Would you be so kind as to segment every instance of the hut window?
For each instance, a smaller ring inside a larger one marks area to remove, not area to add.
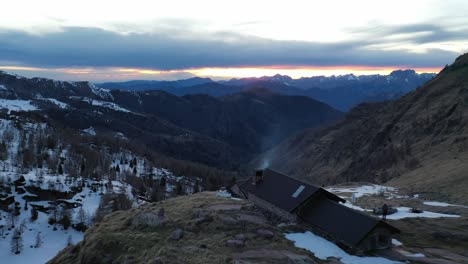
[[[305,187],[304,185],[300,185],[298,188],[292,195],[293,198],[297,198],[300,194],[305,188]]]
[[[382,245],[387,245],[389,240],[388,241],[388,237],[382,234],[381,233],[378,237],[379,244]]]

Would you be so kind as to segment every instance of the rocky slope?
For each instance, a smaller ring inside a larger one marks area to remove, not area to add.
[[[401,187],[416,189],[441,196],[447,199],[468,201],[466,190],[468,186],[467,172],[468,168],[468,55],[466,54],[457,59],[452,65],[447,67],[436,77],[417,90],[395,101],[360,105],[349,112],[344,120],[332,126],[318,131],[308,130],[295,135],[256,160],[256,164],[269,164],[274,168],[308,181],[321,184],[351,181],[390,182]]]
[[[217,197],[211,191],[188,196],[175,198],[156,203],[147,204],[126,212],[117,212],[107,217],[100,223],[90,228],[86,233],[83,241],[64,250],[49,263],[164,263],[315,263],[324,263],[316,259],[308,252],[297,248],[281,234],[285,231],[269,223],[263,214],[244,201],[236,200],[229,198]]]

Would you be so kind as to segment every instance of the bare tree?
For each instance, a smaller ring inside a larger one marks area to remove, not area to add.
[[[15,228],[15,225],[17,220],[17,216],[14,212],[14,210],[9,210],[8,213],[8,223],[11,228]]]
[[[40,234],[40,233],[39,231],[36,235],[35,241],[34,248],[38,248],[41,247],[42,243],[43,243],[42,238]]]
[[[70,233],[67,239],[67,246],[71,246],[73,243],[71,234]]]
[[[19,232],[22,233],[25,231],[26,227],[26,221],[23,219],[21,222],[20,226],[19,227]]]
[[[12,238],[10,244],[10,248],[12,253],[16,254],[20,254],[23,249],[23,241],[21,232],[17,229],[15,229],[13,233]]]
[[[31,212],[31,221],[34,221],[38,219],[38,213],[37,209],[33,206],[32,205]]]
[[[65,207],[62,207],[60,211],[60,221],[59,221],[63,226],[66,231],[71,224],[71,214],[70,210]]]

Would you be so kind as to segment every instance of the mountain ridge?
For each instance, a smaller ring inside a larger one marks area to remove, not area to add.
[[[208,78],[195,78],[177,81],[135,81],[116,83],[106,83],[98,84],[104,88],[113,89],[140,90],[161,90],[181,96],[183,95],[203,93],[215,96],[222,96],[231,94],[257,87],[263,87],[277,93],[289,95],[303,95],[326,103],[342,111],[347,111],[352,107],[362,102],[384,101],[390,99],[395,99],[413,90],[435,76],[434,74],[426,73],[419,74],[412,70],[396,70],[387,75],[363,75],[357,76],[353,74],[349,74],[336,76],[322,76],[304,77],[297,79],[293,79],[286,75],[277,74],[273,76],[269,76],[234,79],[222,81],[214,81]],[[185,84],[196,82],[194,85],[186,85],[180,84],[181,81]]]
[[[9,112],[8,106],[20,103],[30,108],[44,111],[46,115],[65,126],[80,130],[92,127],[98,133],[120,133],[126,137],[161,153],[177,159],[186,160],[228,170],[235,170],[245,161],[300,129],[318,126],[324,123],[331,122],[341,117],[341,113],[329,106],[310,98],[297,96],[289,97],[285,95],[272,93],[267,100],[254,93],[245,93],[241,96],[229,95],[218,97],[200,94],[191,94],[179,96],[163,91],[155,90],[143,91],[111,90],[99,87],[89,82],[62,82],[41,78],[25,78],[2,73],[0,77],[0,84],[6,88],[0,90],[0,98],[4,98],[3,104]]]

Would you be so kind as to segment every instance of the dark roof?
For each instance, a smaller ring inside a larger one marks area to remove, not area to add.
[[[319,195],[324,195],[333,200],[339,202],[339,201],[344,202],[346,201],[333,194],[319,187],[308,184],[282,174],[266,168],[263,172],[263,180],[255,185],[253,185],[251,180],[245,182],[240,186],[244,193],[248,193],[249,192],[262,199],[276,206],[289,212],[293,212],[296,208],[312,196]]]
[[[357,247],[358,245],[375,227],[380,226],[385,228],[389,228],[392,233],[399,233],[398,229],[376,218],[360,212],[328,199],[319,199],[316,201],[308,205],[307,209],[303,211],[301,218],[306,222],[331,236],[341,242],[350,247]]]

